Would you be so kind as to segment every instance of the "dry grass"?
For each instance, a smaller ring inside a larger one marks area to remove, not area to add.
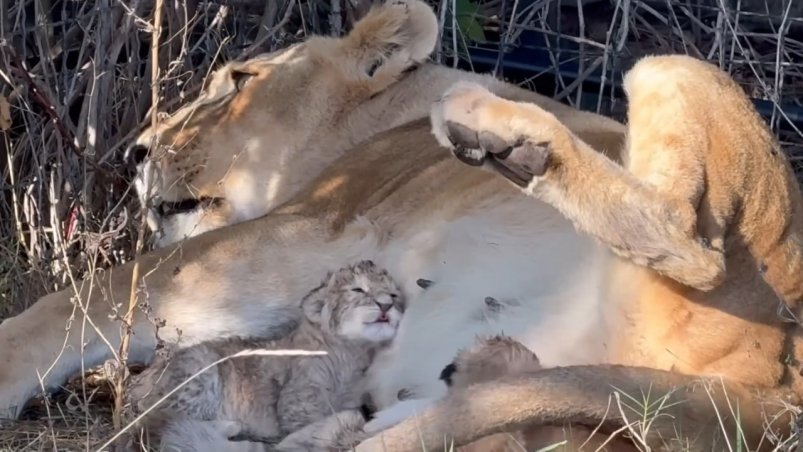
[[[792,0],[611,0],[605,1],[583,0],[481,0],[476,22],[484,31],[487,42],[463,43],[471,50],[497,50],[500,46],[507,50],[485,62],[498,75],[507,76],[572,105],[623,119],[625,104],[621,88],[622,75],[640,57],[651,54],[684,53],[708,60],[730,73],[742,86],[748,95],[761,102],[762,111],[785,147],[803,182],[803,2]],[[463,44],[459,35],[454,47],[458,48]]]
[[[128,1],[14,0],[0,6],[0,121],[2,170],[0,208],[0,320],[21,311],[45,293],[61,289],[97,269],[126,262],[135,255],[140,211],[129,185],[130,173],[120,158],[129,141],[158,114],[171,113],[186,99],[194,97],[210,72],[226,61],[280,48],[304,38],[308,33],[340,33],[367,9],[367,1],[349,2],[340,9],[340,20],[330,20],[331,3],[296,0],[264,1],[195,1],[165,2],[156,63],[151,50],[155,1],[137,0]],[[37,399],[32,404],[43,409],[27,410],[28,421],[2,424],[0,447],[16,450],[24,445],[30,450],[61,448],[84,450],[106,436],[113,407],[110,381],[119,376],[115,371],[93,375],[97,388],[71,385],[61,392],[64,401]],[[123,321],[129,306],[119,306],[117,316]],[[152,83],[155,66],[159,69],[157,83]]]
[[[123,263],[134,257],[141,215],[128,183],[131,175],[120,158],[129,141],[158,114],[168,114],[197,93],[210,71],[226,61],[284,47],[311,34],[340,34],[365,12],[372,0],[187,0],[164,2],[157,61],[152,50],[154,0],[7,0],[0,4],[0,231],[0,320],[23,310],[43,294],[63,288],[97,268]],[[613,87],[629,64],[644,53],[685,52],[715,61],[735,75],[750,94],[771,104],[770,123],[803,173],[803,126],[791,119],[789,107],[803,107],[803,20],[797,4],[765,5],[770,14],[734,13],[731,0],[662,1],[475,0],[477,11],[453,21],[446,13],[471,1],[433,0],[445,31],[435,58],[444,62],[468,48],[508,48],[546,50],[545,77],[530,73],[516,79],[522,84],[548,91],[565,102],[613,115],[621,114],[621,96]],[[76,379],[53,397],[34,400],[23,421],[0,424],[0,450],[92,450],[112,435],[113,395],[110,372],[93,372],[87,380]],[[577,63],[579,77],[554,76],[557,67],[568,62]],[[602,84],[589,84],[591,69],[603,71]],[[480,26],[489,43],[471,43]],[[505,53],[494,64],[500,75],[507,62]],[[541,41],[526,41],[525,37],[534,31]],[[120,306],[119,318],[123,318],[128,306]],[[153,85],[154,64],[160,71]]]
[[[45,398],[38,398],[32,401],[18,421],[0,421],[0,451],[43,451],[47,450],[72,451],[95,450],[104,441],[114,433],[112,422],[113,392],[106,375],[101,371],[92,371],[83,380],[78,376],[65,385],[63,389]]]

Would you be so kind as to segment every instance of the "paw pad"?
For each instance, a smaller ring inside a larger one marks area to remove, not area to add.
[[[446,136],[454,148],[453,153],[461,161],[472,166],[481,166],[488,161],[504,176],[520,186],[525,187],[536,177],[543,176],[547,171],[550,161],[550,147],[548,142],[533,143],[520,137],[513,141],[507,140],[492,132],[486,131],[479,132],[462,124],[452,121],[446,121]]]

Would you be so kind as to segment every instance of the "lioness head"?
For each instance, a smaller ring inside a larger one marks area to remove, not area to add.
[[[200,96],[157,125],[144,131],[126,151],[125,158],[137,167],[135,186],[142,202],[149,198],[148,226],[156,233],[156,246],[162,246],[213,229],[261,216],[288,199],[344,151],[359,141],[393,125],[385,117],[391,100],[382,94],[425,61],[434,48],[438,30],[437,20],[431,7],[417,0],[390,0],[370,10],[343,38],[316,36],[282,50],[239,62],[231,62],[214,72]]]

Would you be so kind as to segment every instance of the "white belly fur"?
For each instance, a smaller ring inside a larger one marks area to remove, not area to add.
[[[503,333],[518,339],[536,353],[544,366],[596,363],[603,360],[602,325],[599,310],[602,260],[607,257],[605,251],[591,239],[577,233],[572,225],[550,207],[531,198],[480,209],[455,221],[423,225],[409,236],[396,237],[376,255],[377,263],[389,269],[412,296],[392,349],[376,360],[371,372],[374,400],[380,410],[397,403],[397,394],[400,389],[412,390],[416,398],[439,398],[445,393],[447,387],[438,378],[443,367],[452,361],[458,349],[471,344],[477,335]],[[507,307],[495,318],[481,317],[485,296],[491,296],[501,301],[514,300],[519,305]],[[415,281],[419,278],[431,279],[435,284],[426,291],[416,288]]]

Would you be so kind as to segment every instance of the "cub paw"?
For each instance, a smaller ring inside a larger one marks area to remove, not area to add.
[[[540,141],[517,131],[510,125],[521,120],[517,104],[497,97],[481,86],[470,83],[456,83],[433,108],[431,114],[432,132],[441,145],[451,149],[456,158],[468,165],[477,167],[485,166],[498,172],[515,184],[521,187],[526,187],[537,177],[543,176],[547,171],[552,153],[549,141]]]

